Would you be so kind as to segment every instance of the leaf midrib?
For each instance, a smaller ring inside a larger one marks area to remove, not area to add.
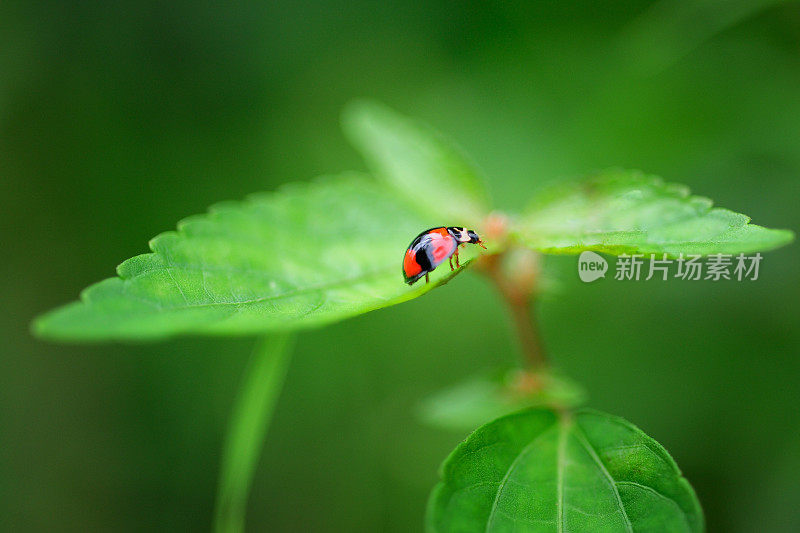
[[[562,533],[564,529],[564,470],[567,438],[571,432],[589,454],[595,464],[598,465],[614,494],[618,508],[625,521],[626,531],[633,533],[633,527],[618,490],[617,484],[592,446],[582,429],[574,423],[570,416],[561,416],[552,423],[558,427],[558,438],[556,458],[557,464],[557,490],[556,507],[557,513],[556,524],[558,533]],[[498,505],[506,483],[522,459],[544,435],[548,434],[552,426],[544,429],[526,445],[522,449],[507,470],[497,489],[491,510],[488,517],[485,531],[489,533],[495,517],[499,512]],[[675,501],[649,487],[634,483],[656,493],[663,498],[669,499],[684,514]],[[628,482],[620,481],[624,484]]]
[[[557,509],[557,529],[558,533],[563,533],[564,520],[563,516],[564,512],[563,494],[564,478],[564,467],[566,447],[567,433],[568,428],[573,423],[568,418],[561,426],[559,432],[559,438],[557,450],[557,499],[556,503]]]
[[[284,293],[235,302],[213,302],[198,304],[193,304],[179,305],[167,308],[159,307],[159,311],[166,311],[178,309],[190,309],[221,306],[238,306],[254,304],[272,300],[277,300],[324,290],[350,284],[362,280],[366,280],[388,274],[392,267],[387,267],[380,269],[376,269],[360,275],[347,278],[343,278],[330,282],[288,291]],[[179,292],[186,298],[182,289],[170,272],[172,268],[181,268],[180,266],[170,265],[162,270],[166,270]],[[129,281],[136,278],[129,278]],[[197,270],[203,270],[199,268]]]
[[[176,310],[221,307],[227,306],[238,307],[274,300],[278,300],[352,284],[360,281],[364,281],[386,275],[390,275],[390,271],[394,270],[394,266],[388,266],[380,269],[375,269],[352,277],[339,279],[334,281],[292,290],[281,294],[267,296],[234,302],[214,302],[195,304],[178,305],[170,307],[164,307],[156,302],[143,299],[139,296],[135,298],[147,304],[158,306],[155,308],[160,312],[166,312]],[[468,260],[462,263],[462,267],[441,280],[432,282],[431,288],[447,282],[454,276],[462,271],[473,260]],[[385,301],[390,301],[394,298],[402,298],[414,293],[409,291],[404,293],[400,293],[391,298],[381,298]],[[183,294],[182,289],[172,275],[168,272],[179,291]],[[164,270],[175,268],[174,264],[169,264]],[[124,284],[127,296],[131,297],[135,296],[127,292],[127,284]],[[123,281],[130,281],[140,276],[138,275]]]

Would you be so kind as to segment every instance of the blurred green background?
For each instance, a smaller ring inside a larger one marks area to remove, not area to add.
[[[140,2],[4,2],[0,10],[0,176],[3,242],[0,383],[0,528],[9,531],[206,530],[210,527],[221,444],[230,407],[253,340],[181,339],[159,344],[64,346],[35,341],[27,331],[32,316],[76,297],[82,287],[113,274],[114,265],[145,250],[148,239],[210,203],[364,165],[339,132],[338,113],[351,97],[372,96],[455,137],[485,171],[498,207],[514,210],[545,184],[609,166],[635,167],[687,185],[765,226],[800,229],[800,3],[736,1],[586,2],[274,2],[266,3]],[[599,282],[586,286],[577,279],[574,256],[547,260],[553,290],[538,303],[544,340],[554,364],[588,388],[591,406],[628,418],[670,450],[701,497],[710,531],[800,531],[800,246],[794,245],[765,255],[758,282]],[[483,280],[469,273],[425,298],[301,335],[251,493],[248,522],[253,531],[420,531],[424,506],[441,461],[464,435],[425,427],[413,415],[418,400],[479,371],[514,362],[518,355],[504,308]],[[427,337],[415,327],[422,317],[444,330],[466,322],[475,327],[443,347],[420,350]]]

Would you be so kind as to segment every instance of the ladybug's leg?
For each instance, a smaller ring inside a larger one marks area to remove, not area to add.
[[[429,273],[427,273],[425,274],[426,284],[429,283]]]
[[[450,266],[452,272],[454,269],[452,261],[452,255],[449,259],[449,262]]]
[[[456,249],[455,254],[456,264],[456,268],[460,268],[459,257],[458,253],[458,249]]]

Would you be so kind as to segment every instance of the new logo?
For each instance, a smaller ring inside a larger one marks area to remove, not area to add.
[[[578,274],[582,282],[592,282],[600,278],[605,276],[608,266],[607,262],[603,257],[596,253],[591,251],[585,251],[580,254],[578,262]]]

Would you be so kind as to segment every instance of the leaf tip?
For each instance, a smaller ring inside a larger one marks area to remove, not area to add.
[[[43,314],[34,317],[30,322],[28,326],[29,333],[36,338],[42,339],[46,338],[46,328],[45,315]]]
[[[340,123],[343,131],[350,142],[355,145],[359,145],[359,140],[365,129],[371,129],[373,125],[371,123],[376,116],[388,117],[392,115],[396,115],[389,107],[375,100],[367,98],[359,98],[349,101],[344,107],[340,116]]]
[[[64,314],[71,307],[82,303],[75,301],[52,309],[39,314],[30,321],[29,328],[29,332],[31,336],[40,340],[45,341],[59,342],[73,340],[69,335],[65,335],[63,330],[58,327],[58,318]]]

